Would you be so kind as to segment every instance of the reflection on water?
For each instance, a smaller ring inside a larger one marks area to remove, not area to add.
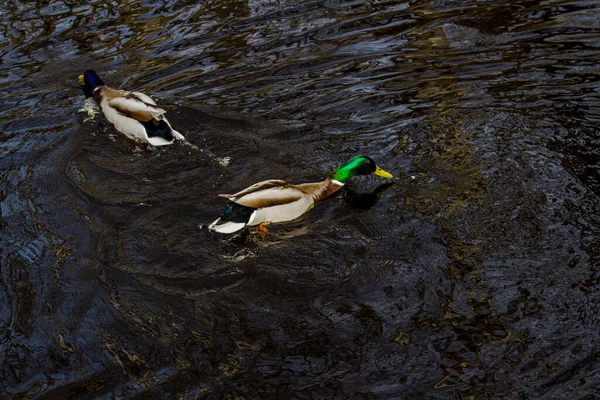
[[[0,239],[1,243],[0,308],[0,393],[6,398],[343,398],[596,398],[597,390],[600,177],[598,173],[600,6],[584,1],[454,2],[450,1],[372,2],[207,1],[64,2],[12,2],[0,6],[0,91]],[[264,240],[247,232],[236,236],[213,235],[205,228],[223,208],[217,194],[237,190],[261,179],[280,178],[295,182],[319,180],[355,153],[368,154],[398,178],[391,186],[374,177],[358,177],[339,194],[320,203],[301,220],[273,226]],[[156,96],[160,106],[169,106],[170,122],[198,148],[181,145],[140,151],[99,116],[92,118],[77,112],[84,102],[76,77],[87,68],[96,68],[110,86],[140,89]]]

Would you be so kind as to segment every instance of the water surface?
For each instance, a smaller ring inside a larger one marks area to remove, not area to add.
[[[599,396],[599,235],[600,7],[593,1],[253,1],[209,1],[65,2],[11,2],[0,6],[0,211],[1,270],[0,281],[0,392],[2,397],[48,399],[87,398],[224,398],[591,399]],[[362,177],[297,221],[273,226],[265,239],[248,234],[221,236],[206,231],[225,204],[216,194],[233,192],[262,179],[281,178],[295,183],[322,179],[343,161],[362,152],[397,177],[393,185],[374,177]],[[100,117],[78,112],[85,101],[76,79],[87,68],[95,68],[109,85],[145,91],[169,108],[170,122],[198,148],[182,145],[141,151]]]

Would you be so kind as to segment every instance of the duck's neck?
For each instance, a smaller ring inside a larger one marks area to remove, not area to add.
[[[334,179],[328,178],[323,181],[314,183],[309,183],[297,185],[296,186],[298,189],[312,196],[315,202],[319,201],[333,194],[341,189],[344,185],[343,183]]]

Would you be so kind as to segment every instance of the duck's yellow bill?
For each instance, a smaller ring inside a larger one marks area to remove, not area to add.
[[[389,173],[377,166],[375,171],[374,174],[380,176],[384,178],[393,178],[393,175]]]
[[[84,82],[84,75],[79,75],[78,79],[79,79],[80,84],[82,84],[83,86]]]

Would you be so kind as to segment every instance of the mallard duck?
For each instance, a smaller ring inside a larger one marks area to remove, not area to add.
[[[241,230],[246,226],[258,225],[264,223],[273,223],[293,220],[300,217],[312,208],[315,202],[319,201],[331,195],[341,189],[348,180],[357,175],[366,175],[373,174],[386,178],[394,178],[391,174],[379,168],[371,158],[364,156],[356,156],[336,169],[328,178],[320,182],[294,185],[281,180],[268,180],[257,183],[233,195],[225,194],[218,195],[230,200],[224,212],[209,226],[209,230],[221,233],[228,234]]]
[[[166,111],[156,106],[156,102],[143,93],[112,89],[105,85],[95,71],[89,69],[79,76],[86,97],[93,97],[99,104],[107,120],[113,124],[117,131],[138,142],[145,142],[155,146],[171,145],[175,140],[185,140],[184,136],[172,128],[165,116]]]

